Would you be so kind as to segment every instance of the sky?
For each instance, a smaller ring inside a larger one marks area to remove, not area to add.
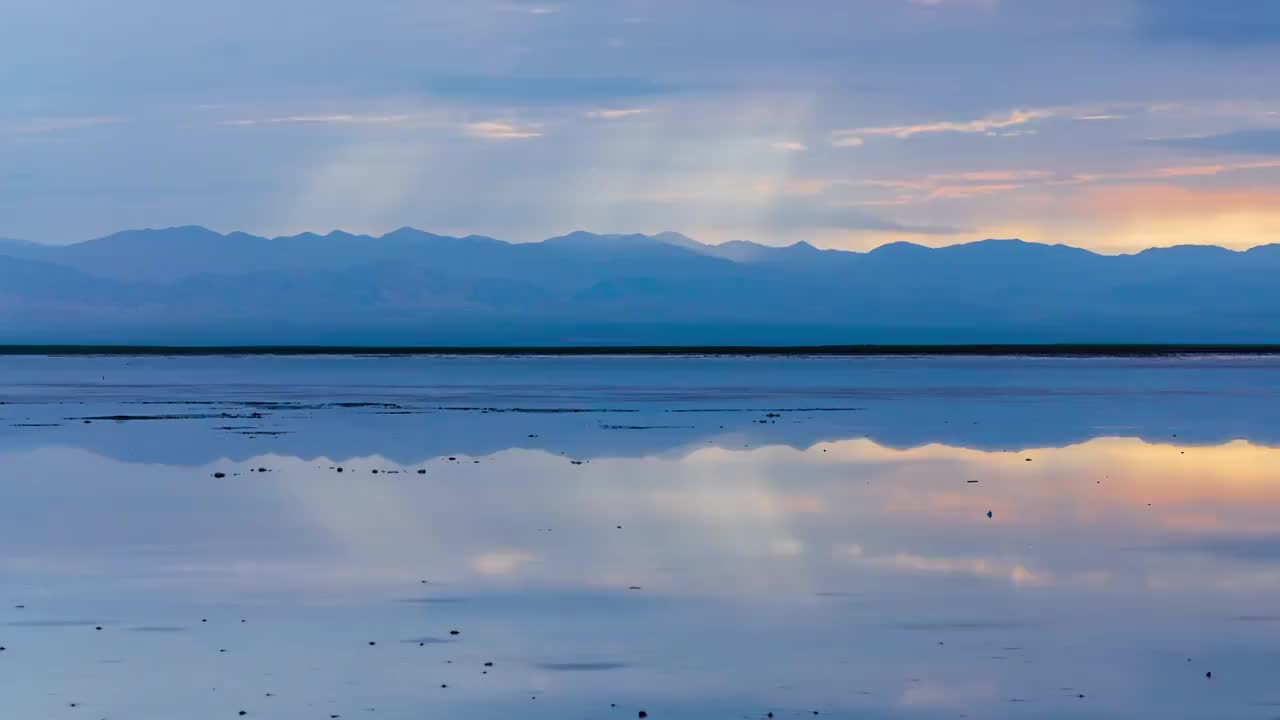
[[[942,246],[995,236],[1067,244],[1112,253],[1192,242],[1242,248],[1280,241],[1280,4],[1271,0],[599,0],[190,0],[6,0],[0,4],[0,236],[61,244],[132,228],[194,224],[271,235],[338,229],[377,234],[408,225],[431,231],[532,241],[578,229],[606,232],[679,231],[706,242],[742,240],[860,250],[899,240]]]

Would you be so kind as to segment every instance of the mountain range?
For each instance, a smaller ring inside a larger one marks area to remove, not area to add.
[[[337,232],[269,238],[192,226],[128,231],[67,246],[0,240],[0,343],[462,345],[1041,343],[1280,343],[1280,244],[1235,251],[1214,246],[1178,246],[1118,256],[1017,240],[987,240],[938,248],[895,242],[868,252],[824,251],[806,243],[778,247],[738,241],[710,246],[673,232],[652,235],[575,232],[534,243],[510,243],[483,236],[450,237],[405,227],[378,237]]]

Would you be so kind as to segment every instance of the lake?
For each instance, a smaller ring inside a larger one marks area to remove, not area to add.
[[[1280,358],[1239,356],[1154,358],[256,357],[2,357],[0,367],[0,713],[11,718],[495,718],[799,718],[1275,718],[1280,706]]]

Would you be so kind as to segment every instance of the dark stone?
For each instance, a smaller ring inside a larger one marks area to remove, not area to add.
[[[225,473],[221,472],[216,472],[212,474],[215,479],[220,479],[225,477]]]

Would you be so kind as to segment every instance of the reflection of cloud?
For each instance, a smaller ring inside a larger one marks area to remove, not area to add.
[[[533,556],[527,553],[519,552],[496,552],[477,555],[471,559],[470,566],[476,572],[482,575],[493,576],[509,575],[533,561]]]
[[[600,457],[567,473],[565,459],[537,450],[507,450],[483,457],[482,463],[434,464],[425,483],[407,467],[381,457],[343,458],[344,475],[325,469],[335,461],[268,455],[198,467],[126,464],[66,448],[3,454],[4,465],[17,477],[43,478],[13,489],[21,502],[79,493],[84,502],[59,510],[67,531],[41,517],[10,517],[0,539],[26,543],[0,565],[25,576],[82,575],[86,568],[113,582],[149,581],[170,588],[392,592],[398,598],[424,578],[448,584],[450,597],[470,596],[478,585],[506,580],[534,587],[623,589],[636,584],[650,591],[701,592],[748,598],[834,589],[859,590],[861,581],[877,583],[888,592],[912,576],[975,578],[1019,588],[1053,586],[1107,593],[1134,587],[1189,593],[1274,588],[1280,577],[1273,567],[1277,554],[1280,450],[1240,441],[1212,447],[1183,447],[1107,437],[1067,447],[995,453],[940,445],[895,450],[861,438],[800,449],[774,445],[748,450],[707,447],[662,457]],[[214,471],[269,466],[270,475],[227,476],[205,504],[190,503],[190,485],[172,483],[174,477],[206,478]],[[93,514],[104,498],[129,511],[127,523]],[[139,553],[139,536],[168,549]],[[556,532],[531,533],[530,519]],[[226,543],[228,527],[236,528],[235,544]],[[854,533],[861,546],[840,545]],[[1037,538],[1033,549],[1022,550],[1027,537]],[[111,483],[86,483],[99,474]]]
[[[804,549],[804,545],[799,539],[787,537],[774,540],[770,545],[769,550],[769,554],[775,557],[793,557],[802,554]]]
[[[932,708],[960,708],[969,707],[977,703],[986,703],[998,697],[997,690],[994,686],[959,686],[934,683],[920,683],[911,685],[903,693],[900,699],[900,704],[909,707]]]
[[[998,560],[980,557],[972,558],[960,558],[928,556],[904,552],[883,555],[869,554],[862,545],[848,545],[840,551],[844,557],[874,568],[895,570],[913,574],[948,576],[963,576],[987,579],[1006,580],[1015,586],[1042,586],[1052,584],[1053,580],[1050,575],[1030,570],[1020,562]]]

